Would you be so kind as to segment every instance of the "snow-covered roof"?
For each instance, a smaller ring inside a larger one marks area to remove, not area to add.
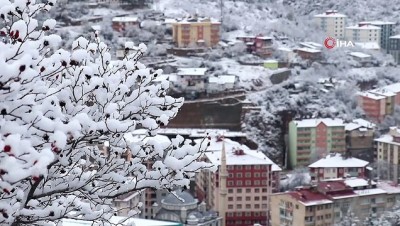
[[[400,143],[392,141],[394,140],[392,135],[388,134],[384,134],[386,135],[383,135],[380,137],[376,139],[375,140],[375,141],[385,143],[399,145]]]
[[[176,82],[177,80],[177,75],[175,74],[163,74],[159,75],[156,79],[153,80],[156,82],[160,82],[165,80],[169,80],[171,82]]]
[[[181,226],[181,223],[162,221],[158,220],[146,219],[135,218],[131,218],[123,222],[121,225],[125,225],[150,226]],[[88,221],[69,219],[63,219],[62,221],[62,225],[65,226],[90,226],[94,223],[92,221]],[[116,216],[112,216],[110,220],[110,223],[117,224],[121,221],[125,219],[125,217]]]
[[[256,39],[265,40],[271,40],[274,38],[267,36],[257,36]]]
[[[319,49],[323,47],[321,44],[313,42],[301,42],[298,44],[307,48],[315,49]]]
[[[138,21],[138,17],[114,17],[112,20],[112,22],[136,22]]]
[[[389,194],[395,194],[400,193],[400,186],[394,184],[393,182],[389,181],[380,181],[377,183],[377,187],[383,190],[384,190]]]
[[[177,20],[176,19],[166,18],[164,21],[164,23],[169,24],[177,22]]]
[[[393,25],[397,24],[395,22],[383,21],[364,21],[359,23],[368,24],[369,24],[377,26],[382,25]]]
[[[400,92],[400,83],[393,83],[395,84],[388,85],[382,88],[388,90],[392,92],[396,93]]]
[[[376,50],[380,49],[380,47],[379,43],[375,42],[355,42],[354,45],[364,49]]]
[[[203,76],[205,75],[207,70],[209,69],[207,68],[178,68],[178,75],[183,75],[183,76],[187,75],[192,76]]]
[[[350,52],[349,54],[354,57],[361,58],[367,58],[371,57],[371,55],[360,52]]]
[[[204,17],[189,17],[185,18],[177,18],[175,22],[172,23],[178,24],[182,24],[199,23],[204,23],[209,22],[215,24],[220,24],[220,21],[214,18]]]
[[[370,182],[371,184],[372,185],[376,185],[377,183],[371,180],[371,182],[368,181],[368,180],[361,178],[357,178],[353,177],[355,178],[348,178],[344,180],[344,183],[349,186],[353,188],[368,186],[369,184]]]
[[[319,53],[322,51],[312,48],[297,48],[296,50],[305,52],[314,53]]]
[[[369,91],[369,93],[372,93],[377,95],[381,95],[387,97],[397,96],[396,95],[396,93],[390,91],[384,88],[377,88],[379,89],[374,89]]]
[[[400,33],[399,35],[391,36],[388,38],[393,39],[400,39]]]
[[[225,138],[224,140],[225,144],[226,157],[227,161],[227,165],[272,165],[272,171],[279,171],[282,169],[277,165],[264,154],[260,151],[256,150],[252,150],[248,147],[246,145],[242,145],[237,142],[233,141],[229,139]],[[220,165],[221,163],[221,154],[223,141],[219,141],[213,136],[210,141],[210,145],[207,149],[206,156],[213,164]],[[244,155],[237,155],[234,150],[243,150]],[[195,141],[198,142],[202,142],[202,138]]]
[[[318,125],[322,122],[323,123],[327,126],[329,127],[344,126],[345,126],[344,121],[341,119],[322,118],[317,118],[319,119],[309,119],[297,120],[293,122],[296,123],[298,129],[299,128],[315,127]]]
[[[384,194],[388,193],[384,190],[379,188],[371,188],[371,189],[355,190],[354,189],[354,193],[355,193],[360,196],[376,195],[380,194]]]
[[[167,136],[158,134],[154,136],[148,136],[141,133],[140,134],[134,133],[126,133],[125,135],[124,133],[124,138],[129,142],[136,142],[143,141],[143,143],[146,143],[156,141],[161,145],[164,147],[165,147],[169,146],[171,142],[169,138]]]
[[[366,24],[361,26],[359,25],[350,26],[346,27],[346,29],[350,29],[363,30],[381,30],[381,28],[377,26]]]
[[[209,77],[209,81],[207,82],[211,83],[224,84],[233,83],[231,84],[235,83],[236,79],[236,76],[234,75],[221,75],[217,77],[212,76],[214,77]]]
[[[308,166],[310,168],[335,168],[342,167],[346,168],[353,167],[365,167],[370,163],[368,162],[357,158],[351,157],[344,159],[341,154],[337,153],[333,153],[335,154],[330,154],[323,158],[315,162]]]
[[[278,63],[278,60],[272,59],[268,59],[270,60],[265,60],[264,63]]]
[[[352,131],[352,130],[364,128],[371,129],[375,128],[376,126],[375,124],[368,121],[364,119],[355,119],[351,122],[346,124],[345,126],[345,130],[348,131]]]
[[[384,99],[387,97],[376,93],[372,93],[368,91],[364,91],[366,92],[357,92],[357,95],[364,97],[371,98],[369,99],[379,100]]]
[[[326,12],[322,14],[318,14],[313,17],[347,17],[346,15],[338,13],[336,10],[327,10]]]

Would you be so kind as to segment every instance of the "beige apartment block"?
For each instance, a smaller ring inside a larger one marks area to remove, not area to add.
[[[327,36],[335,38],[342,39],[345,37],[345,28],[346,20],[347,16],[343,14],[338,13],[338,11],[334,10],[328,10],[324,13],[320,14],[314,16],[314,20],[317,25],[325,32]]]

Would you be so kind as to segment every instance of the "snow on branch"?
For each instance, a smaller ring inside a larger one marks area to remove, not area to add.
[[[175,117],[183,103],[183,98],[176,99],[166,95],[166,91],[169,87],[168,81],[164,81],[160,84],[152,82],[163,71],[149,69],[139,62],[140,57],[146,52],[146,46],[142,44],[137,49],[136,53],[128,55],[121,61],[112,61],[107,45],[96,36],[92,41],[80,37],[73,43],[71,51],[58,48],[61,41],[60,36],[49,34],[56,24],[55,20],[47,20],[41,24],[34,18],[37,13],[50,10],[56,1],[52,0],[42,3],[32,0],[0,0],[0,33],[3,37],[0,46],[0,225],[44,225],[48,223],[58,223],[60,219],[67,218],[87,220],[99,225],[111,225],[109,219],[118,211],[111,205],[113,199],[122,195],[147,188],[159,189],[163,188],[170,189],[176,186],[188,186],[190,178],[201,169],[214,169],[216,168],[199,160],[207,146],[205,142],[194,145],[184,141],[182,137],[174,138],[169,145],[161,145],[157,141],[133,142],[126,140],[124,135],[139,128],[146,129],[149,137],[155,137],[160,126],[166,126],[171,119]],[[103,151],[103,143],[108,143],[107,148]],[[127,45],[127,53],[132,48]],[[132,215],[138,212],[131,211]]]

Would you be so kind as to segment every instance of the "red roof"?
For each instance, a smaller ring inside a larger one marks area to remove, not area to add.
[[[329,196],[330,197],[337,197],[350,195],[354,195],[353,189],[349,186],[347,186],[344,182],[344,180],[339,180],[335,181],[329,181],[319,182],[317,186],[319,191],[320,191]]]
[[[305,189],[300,189],[296,191],[290,192],[289,193],[293,198],[297,200],[305,203],[309,202],[320,201],[324,200],[329,199],[329,197],[317,191],[313,191],[310,189],[303,188]]]

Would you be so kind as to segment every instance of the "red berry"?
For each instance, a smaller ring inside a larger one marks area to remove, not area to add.
[[[34,176],[32,177],[33,181],[37,182],[41,179],[37,176]]]
[[[9,145],[5,145],[3,151],[6,152],[10,152],[11,150],[11,146]]]

